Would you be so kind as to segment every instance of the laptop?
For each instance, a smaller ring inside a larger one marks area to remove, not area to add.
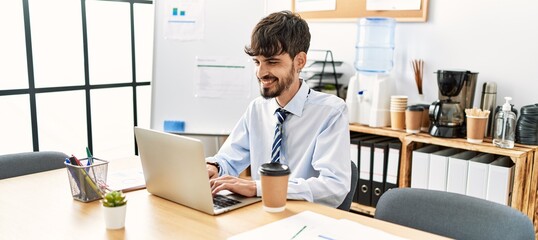
[[[139,127],[135,127],[134,130],[137,143],[147,190],[150,193],[160,197],[197,210],[213,215],[217,215],[226,212],[251,204],[261,201],[261,198],[255,197],[246,197],[226,191],[222,191],[214,198],[212,195],[205,160],[203,145],[199,139],[192,138]]]

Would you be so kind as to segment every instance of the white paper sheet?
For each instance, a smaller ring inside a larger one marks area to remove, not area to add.
[[[366,4],[366,8],[368,11],[385,10],[420,10],[421,8],[421,0],[367,0]]]
[[[145,188],[145,179],[141,168],[130,168],[132,169],[127,169],[109,172],[107,178],[107,184],[110,189],[117,190],[121,190],[125,192],[141,189]]]
[[[263,226],[234,236],[227,240],[249,240],[253,239],[270,240],[286,240],[290,239],[297,240],[354,240],[358,239],[389,240],[402,240],[404,239],[374,228],[370,227],[345,219],[338,220],[330,217],[309,211],[304,211],[298,214]]]
[[[319,11],[326,11],[335,10],[336,8],[336,0],[295,0],[295,11],[298,12]]]
[[[204,17],[205,0],[167,0],[164,16],[164,35],[165,39],[188,40],[200,40],[204,38]]]
[[[250,98],[250,92],[253,74],[251,66],[252,63],[245,58],[217,57],[204,56],[204,57],[196,57],[195,80],[194,93],[196,97],[219,98]]]

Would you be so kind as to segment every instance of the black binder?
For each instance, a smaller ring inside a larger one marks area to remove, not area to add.
[[[398,188],[399,182],[399,169],[401,157],[401,151],[402,145],[400,141],[399,141],[389,143],[389,146],[387,162],[387,170],[384,181],[385,181],[385,185],[384,192],[385,192],[393,188]]]
[[[360,135],[354,136],[351,140],[351,149],[356,148],[357,150],[355,151],[357,155],[355,156],[351,156],[353,162],[355,158],[356,162],[357,168],[360,169],[360,142],[363,141],[380,137],[376,135],[362,134]],[[355,193],[353,198],[353,202],[358,202],[359,186],[358,182],[357,184],[357,188],[355,189]]]
[[[378,142],[374,144],[374,149],[372,159],[372,181],[371,206],[376,207],[378,201],[381,196],[384,192],[385,188],[385,182],[387,171],[388,154],[389,150],[389,144],[396,141],[400,142],[400,139],[391,139],[382,142]]]
[[[359,180],[356,192],[358,196],[357,200],[359,204],[369,206],[371,206],[372,202],[372,184],[373,158],[374,144],[378,142],[382,142],[391,139],[386,137],[378,137],[371,139],[365,140],[360,142],[359,171]]]

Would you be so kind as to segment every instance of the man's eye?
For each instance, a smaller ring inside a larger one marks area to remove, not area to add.
[[[279,63],[276,61],[268,61],[270,62],[268,63],[273,65]]]

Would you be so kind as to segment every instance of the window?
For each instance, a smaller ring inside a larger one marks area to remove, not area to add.
[[[30,151],[55,150],[84,157],[86,145],[90,148],[95,156],[104,159],[128,156],[137,153],[134,142],[133,125],[149,127],[150,112],[153,35],[153,1],[143,0],[23,0],[0,2],[0,12],[1,30],[5,36],[0,45],[0,110],[0,154]]]

